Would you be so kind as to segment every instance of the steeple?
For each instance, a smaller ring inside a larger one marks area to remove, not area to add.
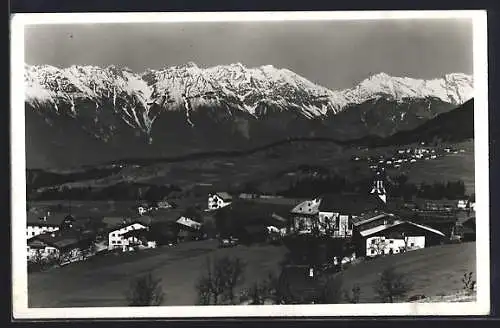
[[[376,195],[385,203],[387,202],[386,193],[385,186],[384,188],[384,183],[386,179],[386,173],[384,168],[379,168],[376,173],[373,183],[372,188],[370,193]]]

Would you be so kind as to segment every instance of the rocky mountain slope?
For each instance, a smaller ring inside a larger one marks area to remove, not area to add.
[[[240,64],[202,68],[193,63],[136,74],[129,69],[116,67],[74,66],[62,69],[50,66],[25,66],[27,157],[28,167],[67,165],[71,166],[126,157],[157,156],[226,149],[240,149],[291,137],[329,137],[341,139],[357,138],[372,134],[386,136],[401,130],[410,129],[441,113],[451,110],[472,97],[473,82],[471,77],[460,73],[449,74],[439,79],[423,80],[395,77],[382,73],[368,78],[352,89],[333,91],[318,85],[288,70],[267,66],[248,68]]]

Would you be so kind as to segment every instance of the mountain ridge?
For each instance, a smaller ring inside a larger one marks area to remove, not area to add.
[[[446,74],[442,79],[424,80],[394,77],[381,73],[364,80],[354,88],[336,91],[320,86],[289,70],[267,65],[256,68],[247,68],[241,64],[221,65],[202,69],[194,63],[183,65],[155,70],[147,70],[140,74],[112,65],[105,68],[75,65],[62,69],[50,65],[35,66],[25,65],[27,141],[30,146],[27,152],[29,166],[54,165],[65,162],[78,162],[92,161],[92,156],[110,160],[126,157],[129,153],[135,156],[149,156],[184,153],[188,150],[223,150],[253,147],[289,137],[329,137],[346,140],[358,138],[374,133],[383,137],[405,129],[411,129],[425,121],[456,107],[473,93],[472,77],[459,73]],[[93,148],[93,154],[82,154],[74,148]]]

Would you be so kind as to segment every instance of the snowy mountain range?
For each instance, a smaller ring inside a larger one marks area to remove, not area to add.
[[[460,73],[453,73],[431,80],[394,77],[381,73],[367,78],[352,89],[332,90],[318,85],[287,69],[281,69],[268,65],[250,69],[241,64],[201,68],[191,62],[185,65],[136,73],[127,68],[86,66],[73,66],[62,69],[47,65],[39,66],[25,65],[25,96],[28,141],[41,150],[55,145],[57,149],[42,154],[46,161],[62,150],[79,146],[88,146],[116,156],[129,156],[137,153],[131,149],[139,149],[138,156],[190,149],[206,150],[231,148],[294,136],[326,136],[338,138],[354,138],[372,134],[387,135],[417,126],[423,122],[460,105],[474,96],[472,76]]]

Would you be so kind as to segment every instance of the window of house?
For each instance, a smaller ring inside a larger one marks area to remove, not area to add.
[[[376,242],[375,238],[374,240],[373,238],[371,241],[371,244],[375,244]]]
[[[391,241],[388,243],[393,244],[393,240],[389,240]]]
[[[413,247],[414,245],[414,243],[411,243],[410,246]]]
[[[372,249],[371,252],[372,256],[373,255],[375,254],[375,250]]]

